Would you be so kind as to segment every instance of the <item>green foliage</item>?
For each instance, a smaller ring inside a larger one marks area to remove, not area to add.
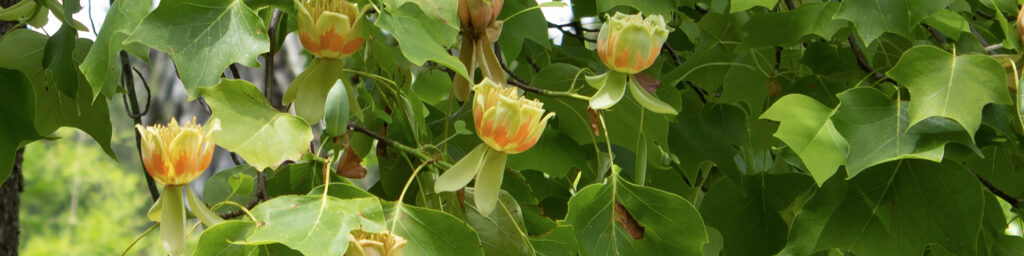
[[[165,0],[153,11],[149,1],[115,1],[95,42],[76,36],[85,27],[69,17],[80,8],[76,2],[47,0],[0,10],[0,18],[36,24],[51,11],[64,25],[50,36],[24,29],[11,30],[0,39],[0,166],[9,170],[17,148],[41,139],[56,139],[58,127],[76,127],[92,137],[101,148],[71,152],[60,143],[30,144],[24,175],[50,186],[30,185],[25,200],[46,201],[42,195],[64,199],[73,188],[64,177],[86,177],[101,195],[89,198],[82,231],[61,233],[44,216],[68,217],[55,204],[32,202],[24,221],[34,231],[23,249],[30,254],[107,254],[120,249],[149,222],[144,210],[150,202],[141,192],[140,165],[126,161],[124,172],[107,162],[97,163],[102,151],[113,157],[111,111],[107,105],[121,96],[122,50],[144,61],[152,48],[169,54],[190,100],[201,97],[223,128],[214,134],[217,145],[240,156],[246,164],[220,168],[203,184],[203,201],[230,220],[200,229],[185,249],[199,255],[340,255],[349,252],[350,231],[358,230],[383,236],[389,232],[404,239],[403,255],[1020,255],[1024,250],[1019,218],[1024,206],[1024,123],[1021,54],[1017,0],[954,1],[604,0],[572,2],[569,24],[548,23],[535,0],[482,1],[481,5],[504,1],[502,12],[486,14],[502,20],[494,54],[467,42],[476,34],[462,30],[457,0],[359,0],[362,45],[355,53],[341,60],[314,59],[280,96],[248,81],[220,79],[226,67],[236,63],[273,72],[280,67],[258,62],[258,54],[292,50],[279,44],[294,28],[296,0]],[[502,123],[477,120],[474,97],[460,103],[451,93],[457,79],[480,80],[460,60],[464,53],[493,57],[483,73],[508,79],[527,100],[536,100],[556,116],[529,150],[518,154],[493,154],[481,137],[515,140],[526,136],[496,137],[478,126]],[[636,75],[608,72],[594,41],[606,17],[617,12],[662,15],[671,31],[652,65]],[[142,239],[144,253],[161,253],[154,234]],[[100,237],[94,248],[83,245],[84,234]],[[41,239],[51,239],[68,248],[48,246]],[[132,128],[117,126],[126,139]],[[249,213],[235,210],[256,203]],[[560,33],[560,40],[552,40],[548,32]],[[284,102],[282,110],[269,103]]]
[[[192,99],[198,96],[199,86],[212,86],[217,84],[224,70],[233,62],[253,67],[259,66],[257,55],[269,51],[269,41],[262,21],[255,12],[240,0],[198,1],[161,1],[161,5],[146,16],[125,41],[125,43],[138,43],[166,53],[174,60],[183,84]]]
[[[223,129],[214,133],[218,144],[226,149],[236,152],[260,172],[267,167],[275,168],[286,160],[298,160],[307,149],[312,137],[309,125],[299,117],[274,110],[266,101],[259,90],[250,83],[240,80],[224,80],[215,87],[202,89],[202,94],[206,99],[213,113],[212,118],[221,119]]]

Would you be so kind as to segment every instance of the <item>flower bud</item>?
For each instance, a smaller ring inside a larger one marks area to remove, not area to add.
[[[601,28],[597,40],[597,48],[598,54],[603,63],[611,69],[620,72],[628,74],[636,74],[652,65],[668,35],[665,22],[661,15],[651,15],[644,19],[641,14],[629,15],[617,13],[613,16],[609,16]]]
[[[501,11],[504,0],[459,0],[458,13],[463,30],[479,34],[484,32],[494,22]]]
[[[356,4],[341,0],[294,0],[298,15],[298,32],[301,43],[311,54],[323,58],[338,59],[346,57],[352,54],[362,46],[363,40],[360,35],[359,22],[363,16]]]
[[[522,153],[537,143],[549,119],[553,117],[554,113],[545,114],[542,103],[536,100],[531,100],[519,95],[517,88],[500,86],[489,79],[486,79],[472,89],[476,92],[473,109],[476,130],[482,141],[496,151],[511,154]]]
[[[379,233],[368,233],[361,230],[353,230],[349,235],[349,246],[344,256],[402,256],[404,247],[408,243],[405,239],[399,236],[389,232]]]
[[[158,181],[166,185],[182,185],[187,184],[200,175],[209,166],[214,149],[212,133],[220,129],[218,119],[213,119],[207,127],[202,127],[196,123],[195,118],[184,126],[180,126],[173,117],[171,122],[166,126],[158,124],[153,126],[145,127],[141,125],[135,125],[141,136],[142,161],[148,173]]]

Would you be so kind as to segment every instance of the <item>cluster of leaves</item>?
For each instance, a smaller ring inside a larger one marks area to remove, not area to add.
[[[1024,181],[1021,112],[1010,95],[1017,93],[1020,38],[1013,22],[1019,6],[1013,0],[941,0],[937,1],[621,0],[572,1],[573,23],[548,24],[533,0],[506,0],[498,19],[507,19],[497,43],[502,63],[516,84],[528,84],[527,97],[537,98],[558,115],[534,148],[509,157],[498,208],[489,216],[481,216],[472,204],[473,188],[456,193],[433,193],[433,179],[480,142],[464,125],[473,123],[470,106],[450,98],[453,77],[470,73],[449,50],[459,44],[458,0],[355,1],[375,8],[361,24],[366,46],[344,61],[343,82],[354,88],[353,121],[360,132],[333,137],[297,116],[274,110],[258,87],[246,81],[219,78],[230,64],[258,66],[258,55],[269,52],[294,30],[295,2],[279,0],[164,0],[150,12],[151,1],[115,1],[95,42],[77,37],[72,19],[51,37],[19,28],[0,38],[0,78],[4,87],[0,109],[0,169],[8,171],[15,148],[70,125],[91,135],[109,153],[110,126],[107,102],[120,94],[120,50],[145,60],[149,48],[170,54],[190,98],[203,97],[224,127],[216,136],[219,146],[239,154],[248,164],[220,172],[205,184],[204,199],[208,204],[248,205],[264,189],[271,199],[255,205],[250,214],[208,228],[201,234],[195,254],[275,254],[338,255],[347,248],[348,233],[355,228],[374,233],[389,230],[407,239],[406,255],[719,255],[809,255],[819,253],[870,255],[1019,255],[1024,249],[1024,240],[1005,231],[1024,205]],[[680,114],[656,114],[628,98],[608,110],[589,111],[587,101],[568,95],[594,95],[581,78],[607,70],[593,51],[596,22],[613,12],[662,14],[674,29],[655,64],[638,76],[641,83]],[[382,178],[367,191],[334,174],[334,163],[346,146],[358,157],[375,157]],[[546,36],[550,27],[564,34],[558,46]],[[63,2],[64,18],[77,10],[71,0]],[[258,184],[258,171],[267,174],[265,184]],[[57,3],[42,4],[57,13]]]

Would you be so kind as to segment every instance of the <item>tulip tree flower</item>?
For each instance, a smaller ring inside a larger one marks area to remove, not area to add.
[[[298,36],[304,48],[316,57],[291,83],[282,99],[282,104],[290,104],[294,102],[296,114],[312,125],[320,121],[323,117],[328,93],[338,80],[346,81],[342,75],[344,67],[342,60],[362,48],[364,40],[361,34],[360,23],[369,4],[361,9],[355,4],[342,0],[293,0],[298,14],[297,21]],[[351,110],[355,113],[361,113],[355,98],[355,93],[352,87],[346,86],[348,101]]]
[[[298,34],[302,45],[312,54],[320,58],[339,59],[351,55],[361,47],[364,41],[360,34],[359,22],[362,18],[362,12],[358,9],[356,4],[341,0],[294,0],[296,9],[299,14],[297,18]]]
[[[484,143],[476,147],[439,177],[435,183],[435,191],[456,191],[467,185],[476,176],[474,201],[479,213],[483,216],[488,216],[495,207],[500,191],[507,155],[524,152],[536,144],[543,132],[549,119],[553,117],[554,113],[545,113],[543,103],[520,96],[517,88],[500,85],[486,78],[472,89],[476,92],[473,104],[474,120],[477,134]]]
[[[493,44],[498,38],[501,32],[503,21],[496,21],[497,16],[501,12],[504,0],[459,0],[458,13],[462,34],[462,42],[459,51],[459,58],[469,73],[470,79],[474,77],[475,69],[479,66],[483,76],[494,81],[505,81],[506,77],[494,51]],[[468,100],[470,85],[474,82],[458,75],[453,82],[453,94],[460,101]]]
[[[403,238],[390,232],[378,233],[368,233],[361,230],[353,230],[349,235],[349,246],[344,256],[402,256],[404,248],[408,241]]]
[[[599,90],[590,100],[590,107],[594,109],[606,109],[612,107],[624,96],[627,86],[637,101],[648,110],[658,113],[674,115],[678,113],[674,108],[658,99],[639,86],[634,75],[650,67],[656,59],[669,33],[663,17],[659,15],[651,15],[644,18],[642,14],[627,15],[617,12],[614,16],[607,16],[606,22],[602,25],[597,40],[597,52],[602,62],[611,70],[607,73],[585,78],[589,84]]]
[[[184,248],[185,230],[185,212],[182,188],[204,172],[211,162],[214,149],[213,132],[220,130],[219,119],[212,119],[206,127],[201,127],[194,119],[181,127],[174,118],[168,125],[157,125],[145,127],[141,125],[135,125],[141,136],[141,147],[142,161],[148,173],[165,186],[162,195],[152,209],[150,215],[152,219],[161,222],[161,235],[163,248],[171,255],[180,255]],[[209,226],[223,221],[198,200],[192,191],[188,189],[189,205],[195,215],[205,224]]]

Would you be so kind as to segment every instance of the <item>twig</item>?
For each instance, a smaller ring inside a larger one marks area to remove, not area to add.
[[[235,64],[231,64],[230,66],[229,64],[229,69],[235,79],[241,79],[239,70],[237,68]]]
[[[681,65],[681,63],[682,63],[677,53],[667,42],[663,44],[663,50],[667,51],[672,58],[674,64],[677,66]]]
[[[280,9],[275,9],[272,15],[270,24],[268,28],[268,33],[270,41],[270,50],[264,55],[266,60],[265,73],[265,84],[264,95],[270,105],[276,109],[281,110],[281,106],[276,106],[272,98],[272,93],[274,86],[274,62],[275,48],[277,48],[276,41],[277,28],[281,19],[282,13]],[[265,201],[270,200],[266,190],[266,176],[264,170],[258,170],[257,175],[257,196],[260,201]]]
[[[239,210],[228,212],[221,215],[221,218],[226,219],[231,219],[242,215],[246,212],[240,209]],[[257,198],[252,199],[252,201],[245,207],[250,210],[260,203],[261,199]]]
[[[268,33],[270,41],[270,50],[264,55],[266,60],[265,73],[265,84],[264,95],[268,102],[272,106],[280,110],[280,106],[275,106],[273,101],[271,100],[271,96],[274,86],[274,62],[275,48],[277,48],[276,41],[277,28],[282,14],[281,10],[275,9],[272,15],[271,21],[268,29]],[[236,74],[235,73],[237,79],[237,72]]]
[[[784,2],[788,9],[791,10],[795,10],[796,8],[795,4],[794,4],[793,0],[785,0]]]
[[[446,169],[451,167],[451,164],[427,155],[419,150],[392,140],[375,132],[371,131],[365,127],[350,122],[347,129],[365,134],[377,140],[385,145],[394,147],[406,153],[414,155],[424,161],[436,164]]]
[[[988,14],[983,12],[979,10],[975,12],[978,15],[986,19],[994,19],[995,17],[994,15]]]
[[[587,38],[583,36],[581,32],[575,32],[577,33],[567,31],[563,26],[567,26],[576,30],[577,26],[572,23],[564,25],[559,25],[548,22],[548,27],[553,27],[558,29],[563,35],[567,34],[576,38],[581,41],[590,42],[596,42],[596,40]],[[578,26],[578,30],[574,31],[587,31],[582,26]],[[592,29],[590,32],[594,32]]]
[[[940,45],[945,45],[946,43],[945,37],[938,31],[934,28],[925,24],[922,24],[931,34],[936,40]]]
[[[495,49],[499,64],[503,71],[511,78],[506,82],[508,83],[529,92],[541,95],[552,96],[561,96],[583,100],[589,101],[589,97],[569,92],[562,92],[550,91],[535,87],[529,86],[529,82],[523,80],[517,77],[504,63],[500,47],[495,43]]]
[[[578,22],[573,22],[566,24],[560,25],[549,23],[548,24],[548,28],[557,29],[561,30],[561,29],[565,28],[576,29],[580,29],[577,31],[590,32],[599,32],[602,30],[595,30],[583,28],[583,24],[579,22],[579,20],[576,21]]]
[[[972,174],[974,174],[977,179],[990,191],[995,195],[1010,204],[1014,208],[1024,208],[1024,198],[1017,198],[1005,193],[997,188],[987,180],[982,177],[977,173],[971,170]]]
[[[856,38],[852,34],[848,37],[848,41],[851,46],[851,48],[855,55],[858,64],[861,69],[870,74],[873,74],[874,78],[880,80],[884,78],[884,75],[875,72],[874,70],[867,61],[860,47],[857,43]]]
[[[144,114],[140,112],[136,92],[135,94],[134,78],[132,74],[132,69],[128,54],[124,51],[120,51],[120,60],[122,64],[122,82],[127,93],[128,102],[130,102],[129,115],[137,126],[142,124],[141,118]],[[144,163],[142,166],[143,173],[146,179],[147,187],[153,200],[156,201],[160,195],[153,179],[149,174]],[[141,149],[141,134],[135,128],[135,135],[137,152],[139,156],[140,162],[143,157]],[[147,92],[149,91],[147,85]],[[149,105],[147,101],[147,106]]]
[[[984,37],[980,35],[980,34],[972,24],[968,23],[969,28],[972,34],[974,34],[977,38],[982,46],[985,48],[989,55],[995,55],[996,53],[993,49],[989,49],[990,45]]]

